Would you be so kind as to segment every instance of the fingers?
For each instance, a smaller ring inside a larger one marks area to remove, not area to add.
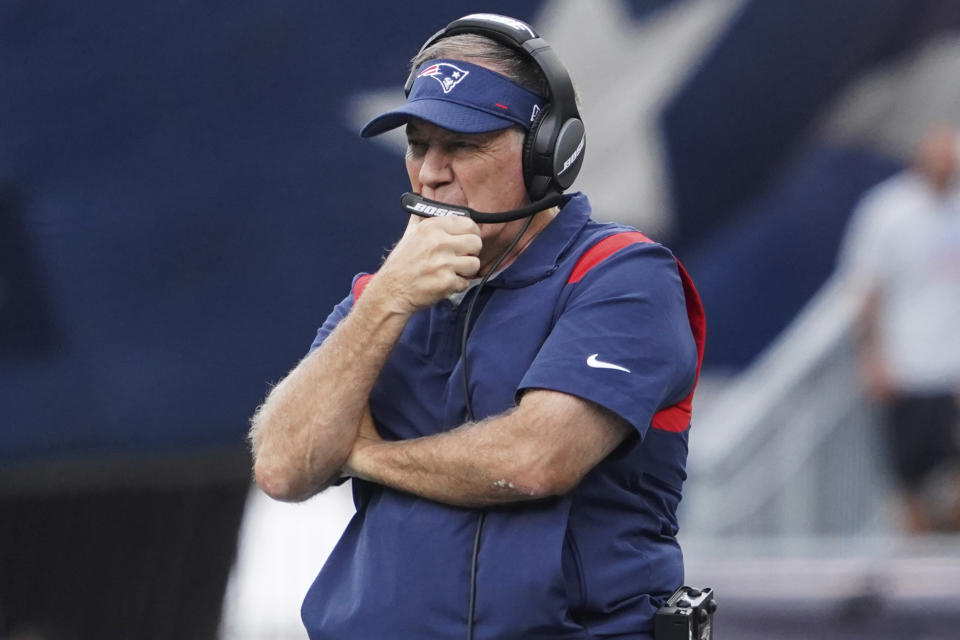
[[[482,242],[479,226],[469,218],[453,216],[426,219],[408,228],[405,235],[415,236],[410,242],[421,244],[429,250],[439,253],[447,253],[457,256],[478,256],[482,248]]]
[[[463,234],[450,236],[446,245],[452,253],[457,256],[479,256],[482,246],[482,241],[479,235],[469,234]]]
[[[477,275],[480,268],[479,256],[482,246],[479,226],[469,218],[452,216],[414,220],[412,215],[403,236],[388,256],[371,285],[377,282],[376,289],[392,300],[397,301],[401,310],[409,312],[424,308],[454,293],[464,291],[469,285],[469,280]]]
[[[436,225],[443,237],[438,242],[438,247],[450,257],[444,258],[455,275],[460,276],[460,281],[455,282],[455,291],[463,291],[469,284],[467,280],[476,276],[480,268],[479,254],[482,248],[482,240],[479,234],[479,228],[473,221],[463,217],[460,222],[449,223]],[[464,225],[462,221],[469,223]]]
[[[445,216],[423,219],[416,224],[411,226],[415,226],[418,232],[431,232],[442,233],[453,236],[476,236],[479,240],[480,234],[480,228],[478,224],[469,218],[464,216]]]
[[[455,273],[459,276],[464,279],[464,289],[468,284],[467,279],[473,278],[478,274],[480,267],[480,259],[475,255],[460,255],[453,259],[451,265]]]
[[[439,227],[454,235],[465,234],[471,234],[480,235],[480,228],[478,224],[468,217],[464,216],[440,216],[425,220],[424,223]]]

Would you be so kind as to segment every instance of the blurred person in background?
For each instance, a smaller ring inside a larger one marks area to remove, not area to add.
[[[480,224],[460,215],[410,216],[404,234],[376,273],[358,275],[351,292],[323,324],[309,354],[273,389],[251,423],[257,482],[271,497],[301,501],[346,477],[352,477],[357,512],[303,602],[302,616],[311,638],[496,638],[651,638],[655,611],[684,580],[676,514],[685,475],[689,408],[702,354],[702,311],[692,285],[669,251],[626,226],[594,223],[584,194],[560,195],[569,183],[540,190],[524,158],[541,127],[567,122],[575,133],[565,151],[557,137],[553,181],[582,158],[584,139],[572,87],[558,61],[532,59],[517,43],[544,44],[523,22],[483,13],[462,19],[432,38],[413,62],[406,105],[368,122],[361,133],[367,137],[406,125],[406,167],[413,192],[434,200],[425,207],[466,206],[486,213],[532,209],[526,219]]]
[[[960,531],[960,457],[957,440],[960,399],[960,265],[960,137],[956,126],[943,124],[929,131],[918,147],[912,167],[869,190],[852,216],[840,262],[850,285],[863,301],[857,323],[857,344],[861,373],[867,392],[882,408],[889,457],[898,483],[909,532]]]

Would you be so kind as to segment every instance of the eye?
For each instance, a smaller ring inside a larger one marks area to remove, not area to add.
[[[408,140],[407,147],[407,154],[413,157],[421,157],[425,155],[427,150],[428,145],[424,142],[417,140]]]
[[[466,140],[453,140],[447,144],[448,151],[452,153],[460,151],[471,151],[477,149],[478,145],[474,142]]]

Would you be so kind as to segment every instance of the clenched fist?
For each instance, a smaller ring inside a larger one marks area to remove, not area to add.
[[[467,217],[453,216],[422,218],[412,216],[403,235],[371,282],[387,299],[389,304],[396,304],[395,310],[402,313],[411,313],[430,306],[454,293],[466,290],[470,279],[476,276],[480,268],[479,254],[482,247],[479,225]]]

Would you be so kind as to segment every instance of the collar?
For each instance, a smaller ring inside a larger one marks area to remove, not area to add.
[[[517,288],[529,285],[541,280],[552,274],[558,267],[561,259],[589,220],[591,209],[588,199],[582,192],[565,195],[558,214],[540,233],[519,257],[502,273],[488,282],[488,286],[507,288]]]

